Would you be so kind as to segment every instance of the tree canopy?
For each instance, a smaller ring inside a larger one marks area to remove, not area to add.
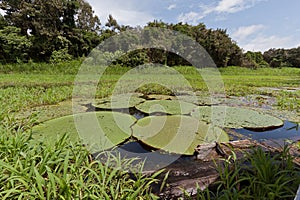
[[[0,13],[0,63],[6,63],[20,61],[26,62],[30,60],[36,61],[57,62],[74,58],[74,59],[86,56],[102,41],[109,38],[114,35],[124,31],[131,30],[140,31],[141,27],[131,27],[118,24],[117,20],[111,15],[108,16],[107,21],[101,25],[99,18],[96,16],[90,4],[84,0],[0,0],[0,7],[5,13],[3,17]],[[289,66],[300,67],[300,47],[288,50],[280,49],[271,49],[263,53],[259,52],[245,52],[231,39],[226,30],[220,29],[213,29],[207,28],[205,24],[190,25],[186,23],[169,24],[162,21],[155,20],[148,23],[144,28],[158,27],[180,32],[190,37],[203,46],[213,59],[218,67],[224,67],[232,65],[240,65],[253,68],[270,66],[275,67]],[[161,49],[143,49],[129,53],[115,61],[114,64],[128,65],[132,66],[142,64],[146,62],[154,62],[164,64],[171,66],[178,65],[190,65],[188,62],[173,52],[168,52]],[[113,47],[107,48],[122,49],[130,46],[132,41],[138,38],[128,38],[127,42],[114,41]],[[148,40],[155,41],[157,40],[155,33],[147,34]]]
[[[20,29],[20,35],[31,41],[33,45],[31,47],[29,57],[32,59],[40,61],[48,61],[51,57],[53,52],[57,52],[59,51],[66,52],[65,48],[69,54],[75,57],[86,55],[100,42],[98,35],[100,28],[100,22],[97,16],[95,16],[91,6],[85,0],[25,0],[0,0],[0,8],[5,11],[4,18],[8,25]]]

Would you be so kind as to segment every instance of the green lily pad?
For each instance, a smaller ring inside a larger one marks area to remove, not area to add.
[[[65,133],[69,136],[71,140],[76,141],[81,140],[85,145],[89,146],[90,151],[96,152],[108,149],[113,147],[123,142],[131,136],[131,130],[130,126],[136,122],[136,119],[132,116],[126,114],[114,112],[91,112],[87,113],[84,113],[73,115],[66,116],[47,121],[39,125],[34,127],[32,131],[34,138],[40,140],[47,142],[54,143],[57,139],[62,137]]]
[[[221,129],[217,127],[214,127],[207,123],[187,116],[175,115],[173,116],[152,116],[144,118],[140,120],[132,127],[133,131],[133,136],[142,142],[152,147],[163,150],[168,152],[173,153],[188,155],[193,155],[195,147],[200,144],[216,141],[223,142],[229,141],[228,135]]]
[[[165,113],[173,115],[181,114],[183,115],[191,113],[191,111],[197,107],[196,105],[182,101],[172,100],[150,100],[152,101],[147,101],[143,103],[136,106],[136,108],[142,112],[151,114],[152,113]]]
[[[218,98],[207,96],[193,96],[187,95],[183,95],[181,96],[176,96],[178,100],[183,101],[190,103],[192,103],[196,105],[203,106],[209,105],[208,106],[212,105],[216,105],[221,103],[221,100]]]
[[[283,126],[283,121],[277,118],[270,115],[260,113],[256,111],[242,108],[223,106],[214,106],[210,107],[206,106],[200,106],[199,109],[195,109],[192,113],[192,117],[209,122],[221,127],[234,128],[245,128],[261,130],[271,129],[274,128]],[[211,117],[213,112],[213,118]]]
[[[138,92],[137,94],[133,93],[134,94],[127,94],[115,95],[111,97],[100,99],[96,99],[94,104],[93,102],[92,105],[92,106],[102,109],[117,109],[130,108],[135,106],[145,101],[145,99],[141,98],[141,96]]]

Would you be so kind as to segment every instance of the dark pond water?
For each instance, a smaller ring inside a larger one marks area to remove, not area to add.
[[[300,140],[300,128],[299,124],[293,122],[287,121],[285,121],[283,126],[279,128],[271,130],[265,131],[256,131],[244,129],[234,129],[234,131],[238,133],[248,137],[254,140],[267,142],[270,144],[274,143],[274,145],[278,145],[276,144],[282,145],[284,144],[286,140],[295,141],[296,141]]]
[[[133,168],[137,165],[141,164],[142,162],[144,163],[143,167],[143,171],[156,171],[160,169],[164,168],[170,165],[170,164],[183,163],[190,163],[195,160],[195,156],[185,156],[167,153],[161,150],[154,149],[143,144],[137,141],[129,141],[111,150],[111,153],[118,155],[119,155],[123,158],[132,158],[137,159],[129,165]],[[99,155],[95,154],[96,158]],[[103,158],[105,159],[105,155]],[[102,159],[102,157],[99,158]]]

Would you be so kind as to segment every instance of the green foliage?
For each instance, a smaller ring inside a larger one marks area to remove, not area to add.
[[[28,59],[28,55],[30,51],[30,49],[32,45],[31,41],[25,36],[21,36],[21,29],[13,26],[6,26],[2,29],[0,29],[0,41],[1,45],[0,52],[0,60],[1,60],[8,63],[11,62],[15,62],[18,60],[22,60],[20,61],[26,60]]]
[[[0,198],[15,199],[19,197],[25,199],[32,199],[39,198],[44,195],[44,199],[81,199],[149,199],[153,197],[148,188],[154,179],[139,174],[133,175],[137,177],[132,181],[127,172],[115,170],[97,161],[90,161],[86,149],[79,144],[73,144],[67,139],[60,140],[54,145],[48,146],[29,139],[30,135],[24,132],[37,123],[38,114],[34,107],[51,104],[56,104],[72,97],[72,91],[74,78],[81,63],[79,59],[69,62],[56,64],[38,63],[25,63],[0,65],[0,146],[1,150],[0,159],[0,168],[1,172],[0,179]],[[228,94],[237,95],[235,94],[245,95],[257,93],[256,87],[299,87],[300,70],[296,68],[284,68],[280,69],[262,68],[255,70],[238,67],[229,67],[220,69]],[[269,196],[264,199],[271,198],[275,192],[275,198],[279,199],[284,196],[293,196],[294,188],[299,178],[295,179],[294,183],[288,182],[286,186],[282,181],[294,180],[293,175],[298,173],[300,169],[287,170],[287,172],[277,173],[277,168],[271,165],[271,169],[277,178],[275,183],[262,185],[256,178],[251,187],[268,191]],[[203,195],[210,199],[220,197],[227,192],[222,189],[224,185],[229,185],[227,195],[232,194],[244,199],[252,195],[250,189],[243,190],[245,195],[238,196],[242,184],[249,185],[242,182],[234,184],[232,180],[240,179],[242,175],[236,175],[232,172],[229,176],[227,172],[231,172],[231,166],[222,172],[226,173],[222,179],[224,183],[221,187],[218,194],[213,190],[205,191],[205,194],[199,193],[199,199]],[[108,96],[112,94],[114,84],[131,68],[127,67],[113,66],[107,69],[98,88],[97,95]],[[190,67],[178,66],[176,70],[182,73],[196,90],[205,91],[205,83],[194,68]],[[169,90],[157,87],[152,90],[151,85],[143,90],[147,93],[158,92],[169,94]],[[282,169],[288,169],[283,167],[289,165],[290,161],[283,161],[286,165],[280,164],[282,159],[278,157],[272,161]],[[16,114],[30,110],[29,117],[19,119]],[[251,180],[255,178],[252,174],[260,174],[256,168],[249,168]],[[111,163],[117,163],[121,160],[117,157],[111,157]],[[285,94],[287,98],[298,97],[291,94]],[[281,174],[291,179],[280,178]],[[173,78],[173,84],[177,84],[177,80]],[[53,117],[58,117],[53,109]],[[122,159],[122,163],[131,162]],[[237,172],[244,172],[236,167]],[[159,78],[163,76],[159,74],[155,75]],[[226,176],[233,179],[225,180]],[[287,185],[291,190],[285,190]],[[259,192],[262,196],[267,193]]]
[[[65,137],[60,138],[54,145],[47,145],[43,143],[38,143],[30,139],[30,135],[27,133],[16,132],[0,129],[0,146],[1,150],[0,161],[0,168],[1,172],[0,179],[0,198],[3,199],[108,199],[158,199],[151,192],[150,185],[156,181],[157,173],[152,176],[145,176],[141,174],[142,168],[138,166],[135,168],[139,171],[130,175],[128,172],[132,166],[133,159],[122,159],[117,155],[108,154],[102,153],[106,158],[104,165],[100,160],[92,160],[87,150],[80,143],[72,143]]]
[[[135,50],[137,51],[133,51],[127,54],[123,55],[120,57],[114,62],[112,63],[114,64],[122,66],[127,66],[134,67],[148,63],[149,63],[152,57],[147,54],[148,51],[144,50]],[[161,62],[156,62],[159,63]]]
[[[29,38],[32,44],[29,55],[31,59],[39,61],[49,61],[50,57],[54,53],[52,60],[57,58],[57,51],[67,48],[67,51],[73,56],[77,58],[88,54],[90,50],[96,46],[100,42],[98,34],[100,23],[99,19],[93,13],[91,6],[86,1],[80,0],[67,0],[59,1],[53,0],[45,1],[41,0],[33,1],[18,1],[4,0],[0,2],[1,9],[5,10],[5,19],[7,23],[20,29],[20,35],[26,38]],[[60,42],[62,37],[71,44],[66,47],[64,42]]]
[[[84,64],[94,66],[92,65],[101,66],[106,66],[114,64],[116,64],[118,59],[124,55],[125,54],[123,51],[119,50],[112,52],[106,51],[104,52],[97,49],[93,49],[89,55],[84,61]]]
[[[269,63],[271,67],[275,68],[288,67],[295,67],[299,68],[300,66],[300,61],[299,57],[300,53],[300,47],[296,47],[298,48],[286,49],[275,49],[273,48],[265,52],[264,52],[263,56],[265,60]]]
[[[285,110],[293,111],[298,112],[300,112],[300,92],[287,92],[281,91],[277,96],[277,105],[280,109]]]
[[[88,55],[100,42],[123,31],[134,30],[140,33],[142,28],[120,25],[112,15],[109,15],[104,27],[102,27],[99,19],[95,14],[90,4],[84,0],[47,0],[23,1],[1,0],[0,5],[1,9],[5,12],[4,16],[0,15],[0,30],[7,30],[0,34],[1,47],[0,58],[0,62],[5,63],[12,63],[18,61],[27,61],[31,59],[36,61],[49,62],[58,62],[64,60],[68,60],[72,57],[77,58]],[[274,68],[287,67],[300,67],[300,47],[289,49],[271,49],[263,53],[257,52],[248,52],[243,54],[241,48],[231,39],[226,30],[220,29],[209,29],[202,23],[195,25],[184,24],[180,22],[176,24],[170,24],[155,20],[146,24],[145,29],[153,27],[165,28],[171,30],[178,31],[190,37],[204,47],[219,68],[234,65],[254,68],[270,66]],[[162,49],[141,49],[124,55],[112,64],[123,66],[130,66],[132,67],[152,62],[170,66],[183,65],[192,65],[181,57],[177,55],[176,50],[183,50],[187,48],[181,45],[175,47],[171,38],[163,38],[170,40],[170,44],[176,52],[167,52]],[[128,37],[126,42],[120,42],[116,40],[107,50],[115,49],[113,50],[121,49],[125,52],[137,39]],[[155,44],[159,45],[160,38],[156,37],[157,33],[149,31],[144,40],[134,44],[146,44],[145,41],[151,41]],[[200,58],[202,55],[192,55]],[[17,48],[10,48],[13,46],[17,46]],[[17,29],[12,30],[11,26]]]
[[[56,50],[52,52],[52,54],[50,58],[50,62],[54,64],[68,61],[72,60],[72,56],[68,53],[68,49],[66,48],[62,49],[61,49],[57,51]]]
[[[65,62],[62,62],[50,64],[45,62],[41,62],[37,63],[32,61],[31,59],[28,63],[16,63],[4,64],[0,64],[0,73],[7,74],[15,74],[17,77],[16,73],[19,74],[26,74],[31,75],[36,74],[49,75],[56,75],[54,74],[61,75],[76,75],[81,64],[81,60],[73,60]]]
[[[0,12],[0,29],[3,29],[6,25],[7,27],[7,21],[6,23],[5,19],[1,14]]]
[[[243,61],[242,66],[245,67],[254,69],[262,67],[269,67],[269,64],[264,60],[263,55],[261,52],[254,52],[248,51],[244,54],[243,59]]]
[[[288,87],[299,87],[299,80],[300,70],[297,68],[260,68],[253,70],[248,68],[234,67],[229,67],[227,68],[221,68],[219,69],[222,75],[223,80],[225,85],[226,94],[236,96],[243,96],[251,94],[256,94],[260,92],[260,94],[273,95],[277,96],[275,92],[261,91],[258,91],[257,88],[262,87],[273,87],[277,88]]]
[[[218,67],[225,67],[231,65],[241,65],[242,51],[237,45],[229,36],[226,32],[226,30],[218,29],[215,30],[211,29],[207,29],[205,25],[202,23],[194,26],[192,25],[180,23],[174,24],[168,24],[161,21],[155,21],[148,23],[148,27],[156,27],[167,28],[171,30],[178,31],[188,36],[189,36],[201,45],[202,45],[212,58]],[[176,54],[168,54],[168,64],[172,66],[177,65],[187,65],[186,61],[181,58],[176,57]],[[185,46],[180,48],[186,48]]]
[[[104,24],[112,30],[112,31],[116,31],[117,30],[115,29],[120,30],[120,27],[117,22],[116,19],[115,20],[111,14],[108,16],[108,20],[106,24]]]
[[[286,145],[282,153],[272,154],[269,152],[265,153],[261,148],[254,149],[253,152],[249,153],[246,158],[238,161],[231,158],[225,161],[224,166],[219,166],[218,169],[220,177],[220,181],[216,182],[213,188],[209,188],[203,191],[198,190],[198,193],[194,199],[204,200],[209,199],[256,199],[258,200],[293,199],[300,183],[300,168],[294,165],[292,156],[288,153],[289,149]]]

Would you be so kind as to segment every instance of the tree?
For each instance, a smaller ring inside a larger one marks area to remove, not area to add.
[[[76,20],[77,28],[80,28],[78,29],[83,30],[88,32],[92,31],[93,32],[99,32],[101,28],[101,24],[99,19],[98,16],[95,15],[93,10],[89,3],[83,0],[79,0],[79,2],[78,15]]]
[[[265,61],[262,53],[260,52],[254,52],[248,51],[243,55],[243,59],[242,66],[255,69],[261,67],[269,67],[269,64]]]
[[[116,20],[116,18],[115,20],[111,14],[108,16],[108,18],[107,23],[104,25],[110,28],[111,30],[115,32],[115,31],[120,30],[120,27]]]
[[[6,25],[7,27],[7,23],[4,17],[0,14],[0,29],[3,29]]]
[[[4,10],[6,14],[5,17],[9,25],[17,27],[21,29],[21,35],[26,36],[33,43],[30,56],[36,60],[48,61],[53,53],[61,50],[65,52],[65,49],[75,57],[79,57],[83,55],[87,55],[89,51],[97,45],[100,40],[98,35],[100,24],[99,18],[95,16],[91,7],[86,1],[82,0],[4,0],[0,0],[0,8]]]
[[[293,67],[297,67],[300,68],[300,47],[296,48],[294,48],[287,50],[287,57],[286,61],[288,64],[289,65]]]
[[[298,54],[296,49],[292,49],[288,50],[284,49],[276,49],[272,48],[265,52],[264,52],[263,56],[266,62],[267,62],[271,65],[269,66],[275,68],[280,67],[299,67],[299,61],[300,51]]]
[[[31,41],[26,38],[26,36],[22,36],[20,28],[19,28],[12,26],[7,26],[0,30],[0,60],[5,63],[19,61],[17,60],[23,61],[28,59],[29,52],[32,45]]]

